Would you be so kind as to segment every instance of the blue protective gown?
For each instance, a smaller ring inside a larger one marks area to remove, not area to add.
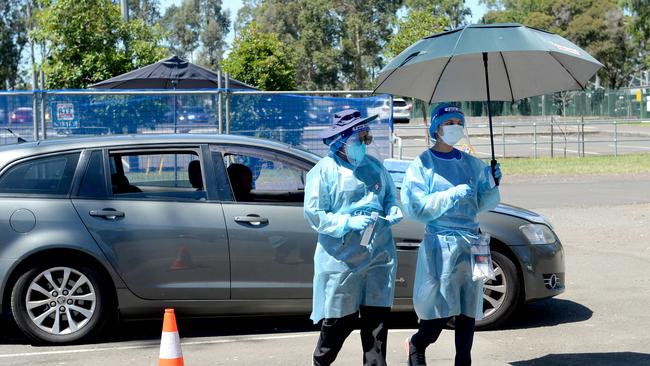
[[[318,240],[314,256],[313,302],[311,318],[315,323],[324,318],[339,318],[353,313],[359,310],[360,305],[386,307],[392,306],[397,262],[396,251],[389,223],[382,219],[377,219],[369,247],[360,246],[362,232],[356,231],[346,228],[347,219],[353,215],[366,214],[376,211],[383,217],[392,206],[398,205],[395,186],[389,174],[378,160],[368,155],[356,168],[332,152],[327,156],[321,159],[307,175],[304,204],[304,215],[313,229],[318,232]]]
[[[409,165],[402,184],[401,197],[403,208],[407,215],[426,224],[424,238],[419,249],[414,287],[413,301],[416,312],[421,319],[432,319],[449,317],[461,314],[478,319],[482,318],[482,307],[483,283],[472,281],[470,262],[470,245],[477,237],[479,227],[477,216],[479,212],[494,208],[500,200],[499,189],[495,187],[491,178],[489,167],[482,161],[470,155],[458,150],[445,154],[435,153],[431,150],[426,150]],[[469,184],[474,190],[474,195],[469,198],[454,200],[449,189],[461,184]]]

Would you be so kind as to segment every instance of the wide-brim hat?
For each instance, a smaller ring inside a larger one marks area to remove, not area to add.
[[[372,121],[376,119],[379,115],[375,115],[364,117],[361,116],[361,112],[353,109],[348,109],[334,113],[330,126],[322,132],[320,136],[324,141],[344,132],[358,125]]]

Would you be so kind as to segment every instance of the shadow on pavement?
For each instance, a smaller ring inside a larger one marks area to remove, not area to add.
[[[581,322],[590,319],[593,314],[592,310],[578,303],[569,300],[552,298],[526,304],[517,312],[513,316],[504,326],[500,327],[500,330],[533,328],[553,326],[561,324]]]
[[[514,366],[535,366],[542,365],[565,366],[581,366],[585,365],[596,366],[624,365],[629,366],[645,366],[650,365],[650,354],[630,352],[611,352],[609,353],[584,353],[562,354],[551,354],[541,357],[529,360],[511,362],[510,364]]]

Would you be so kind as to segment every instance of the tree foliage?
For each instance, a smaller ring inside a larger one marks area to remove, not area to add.
[[[21,53],[27,41],[27,33],[25,19],[22,15],[24,11],[24,7],[22,2],[18,0],[5,0],[0,3],[0,9],[2,12],[0,18],[0,89],[2,89],[7,85],[12,88],[16,86],[18,79],[18,72],[20,61]]]
[[[168,47],[173,54],[195,61],[193,55],[197,54],[198,63],[212,69],[218,69],[225,49],[225,38],[230,28],[229,12],[223,9],[221,0],[183,0],[180,6],[173,5],[168,8],[162,19],[162,23],[167,32],[167,39]]]
[[[277,34],[281,40],[295,50],[297,70],[296,78],[297,86],[302,89],[334,89],[340,86],[339,81],[339,72],[341,61],[341,50],[337,46],[340,35],[340,23],[331,8],[331,1],[327,0],[245,0],[243,6],[238,13],[238,20],[235,29],[240,30],[253,20],[261,31]]]
[[[630,24],[630,30],[638,50],[640,54],[639,55],[643,62],[641,66],[646,69],[650,69],[650,4],[648,4],[647,0],[624,0],[623,3],[624,7],[633,15]]]
[[[200,20],[201,26],[200,36],[201,46],[199,57],[199,63],[211,69],[218,69],[225,49],[225,38],[230,29],[229,11],[222,9],[222,0],[203,0],[201,6]]]
[[[392,33],[392,25],[396,17],[395,15],[402,2],[401,0],[383,0],[379,1],[363,0],[350,1],[336,0],[244,0],[244,6],[239,10],[236,29],[240,29],[254,19],[262,31],[276,33],[296,51],[298,70],[297,80],[301,88],[327,88],[332,87],[363,88],[370,87],[377,72],[383,65],[382,51]]]
[[[383,0],[379,1],[367,0],[360,0],[352,2],[344,0],[334,0],[336,10],[342,19],[341,36],[341,45],[343,58],[342,69],[345,85],[358,89],[370,88],[377,73],[383,65],[384,60],[381,56],[383,48],[392,35],[392,25],[396,18],[396,13],[401,4],[399,0]]]
[[[189,59],[195,49],[199,48],[200,22],[200,4],[199,0],[183,0],[180,6],[172,5],[166,11],[162,19],[162,23],[167,32],[167,39],[168,47],[173,54]]]
[[[42,66],[46,76],[46,87],[51,89],[66,88],[83,88],[94,83],[131,70],[136,67],[155,62],[166,55],[165,50],[158,45],[162,36],[157,28],[148,27],[143,20],[137,19],[128,23],[122,21],[119,8],[109,0],[86,0],[81,2],[74,0],[58,0],[40,11],[36,18],[38,26],[34,33],[35,40],[47,44],[48,53]],[[129,44],[128,51],[123,45]]]
[[[139,19],[143,20],[147,24],[154,25],[160,21],[161,17],[159,1],[157,0],[128,0],[129,14],[129,19]]]
[[[432,16],[437,17],[443,16],[448,18],[451,27],[456,28],[466,24],[468,17],[471,17],[471,9],[465,5],[465,0],[406,0],[405,3],[406,7],[412,11],[425,11],[431,13]]]
[[[294,51],[280,40],[277,34],[262,32],[254,21],[244,28],[236,38],[230,53],[222,64],[222,69],[230,74],[233,78],[255,86],[262,90],[292,90],[296,87],[295,78],[296,72]]]
[[[488,23],[515,22],[557,33],[580,46],[606,66],[598,73],[605,82],[607,87],[618,88],[625,86],[639,59],[629,36],[627,20],[622,10],[614,0],[584,0],[576,1],[554,0],[489,0],[485,2],[490,10],[484,17],[483,22]]]
[[[450,25],[449,18],[442,16],[435,16],[430,12],[422,10],[413,10],[408,13],[406,18],[397,22],[398,31],[387,44],[385,53],[387,57],[394,57],[408,47],[422,38],[442,31]]]

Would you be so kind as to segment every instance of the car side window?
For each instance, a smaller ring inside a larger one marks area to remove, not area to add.
[[[206,200],[201,163],[198,154],[193,151],[145,151],[147,152],[109,153],[110,167],[111,192],[114,198],[126,198],[164,200]]]
[[[34,194],[45,195],[67,195],[69,191],[76,167],[79,159],[80,153],[74,153],[64,154],[33,159],[19,163],[8,169],[0,178],[0,193]]]
[[[304,167],[294,163],[289,159],[283,159],[276,155],[250,152],[226,152],[223,157],[236,202],[266,202],[296,204],[302,204],[304,197],[304,190],[307,171]]]

